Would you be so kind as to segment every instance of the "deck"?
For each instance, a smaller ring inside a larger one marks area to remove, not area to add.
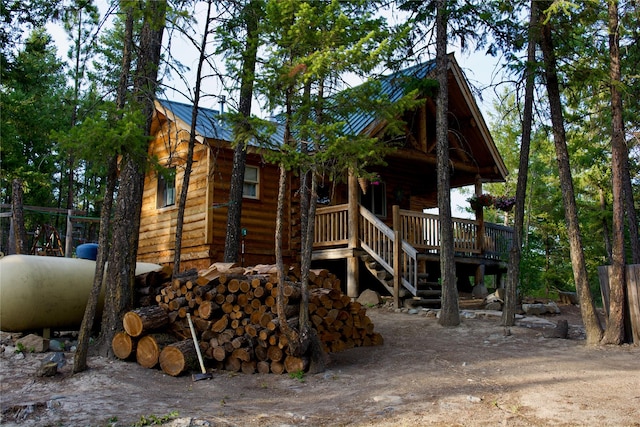
[[[396,296],[405,288],[414,296],[418,295],[421,282],[434,281],[433,277],[426,281],[429,274],[427,264],[439,261],[440,238],[439,234],[440,218],[436,215],[400,209],[396,206],[393,207],[393,225],[390,227],[362,206],[355,207],[356,212],[350,211],[348,204],[318,208],[316,215],[314,234],[314,260],[352,258],[364,255],[374,260],[386,273],[386,278],[380,281]],[[469,219],[453,218],[454,250],[457,264],[481,267],[483,272],[486,266],[504,269],[513,238],[513,230],[509,227]]]

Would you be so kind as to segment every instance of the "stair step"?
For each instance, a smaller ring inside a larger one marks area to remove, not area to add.
[[[437,289],[433,290],[418,290],[417,292],[417,296],[422,297],[440,297],[442,293],[440,289]]]
[[[421,282],[420,285],[422,286],[434,288],[441,288],[441,284],[437,282],[430,282],[426,281],[428,282]]]
[[[419,298],[413,297],[415,298],[404,300],[404,306],[407,308],[411,308],[427,306],[440,306],[441,302],[440,298]]]
[[[382,281],[386,281],[392,279],[393,277],[392,275],[385,270],[379,270],[375,273],[377,277],[377,278]]]

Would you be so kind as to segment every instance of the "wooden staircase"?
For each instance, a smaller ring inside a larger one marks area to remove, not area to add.
[[[361,219],[360,223],[361,229],[359,235],[360,244],[365,253],[361,258],[364,267],[394,296],[394,275],[399,274],[398,280],[399,284],[398,297],[403,300],[412,299],[412,305],[439,305],[441,301],[441,288],[436,277],[430,277],[427,267],[425,255],[419,253],[418,250],[402,239],[399,233],[393,230],[369,211],[361,206],[360,211]]]
[[[436,281],[428,281],[429,274],[426,270],[426,262],[419,262],[420,268],[417,276],[418,280],[417,285],[416,294],[414,295],[407,289],[403,287],[399,290],[399,298],[404,301],[407,306],[430,306],[428,307],[440,306],[442,292],[440,283]],[[394,292],[394,277],[392,273],[388,271],[370,255],[366,254],[360,257],[361,264],[392,296]],[[418,258],[421,258],[419,254]]]

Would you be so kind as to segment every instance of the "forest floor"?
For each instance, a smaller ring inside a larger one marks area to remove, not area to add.
[[[323,373],[296,378],[287,375],[215,372],[212,380],[193,382],[191,376],[170,377],[155,369],[145,369],[135,363],[96,357],[89,358],[90,370],[71,376],[72,353],[66,353],[66,364],[54,378],[36,377],[35,371],[50,353],[17,355],[7,342],[0,359],[1,426],[117,426],[146,425],[166,419],[166,425],[177,427],[190,426],[475,426],[491,425],[524,426],[640,426],[640,350],[639,346],[586,347],[578,307],[561,305],[562,314],[520,319],[517,326],[506,329],[499,325],[499,317],[479,311],[464,311],[461,326],[445,328],[423,312],[411,314],[382,307],[368,309],[367,313],[385,339],[382,346],[356,348],[331,355],[331,363]],[[543,338],[543,327],[552,327],[560,318],[569,320],[569,339]]]

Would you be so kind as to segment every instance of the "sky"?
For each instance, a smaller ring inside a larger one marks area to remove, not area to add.
[[[501,58],[486,55],[482,52],[462,52],[457,46],[450,46],[450,51],[454,52],[457,61],[465,74],[475,96],[480,109],[483,113],[485,120],[489,119],[487,113],[493,109],[493,103],[496,98],[496,91],[502,89],[495,87],[496,82],[503,80],[501,69]],[[195,81],[195,72],[198,57],[196,49],[182,37],[175,35],[171,38],[171,56],[191,69],[189,82]],[[169,99],[181,102],[189,103],[189,99],[180,93],[189,92],[189,90],[182,80],[170,75],[164,75],[163,84],[174,89],[166,89],[164,96]],[[203,98],[201,102],[202,106],[219,110],[219,103],[220,95],[224,95],[230,102],[229,94],[224,92],[220,85],[210,79],[205,81],[203,91],[211,95]],[[69,44],[66,34],[60,25],[49,24],[47,28],[58,48],[58,56],[65,60]],[[452,194],[452,213],[454,217],[472,218],[472,214],[465,212],[464,208],[469,205],[466,201],[467,195],[461,195],[456,190]],[[255,101],[253,113],[261,117],[269,117],[269,112],[262,111]],[[108,0],[96,0],[102,14],[106,12],[109,3]],[[206,13],[206,9],[200,9],[197,14],[202,16]],[[165,48],[168,44],[167,41],[169,37],[165,34],[164,40]],[[231,101],[226,108],[234,105]]]

